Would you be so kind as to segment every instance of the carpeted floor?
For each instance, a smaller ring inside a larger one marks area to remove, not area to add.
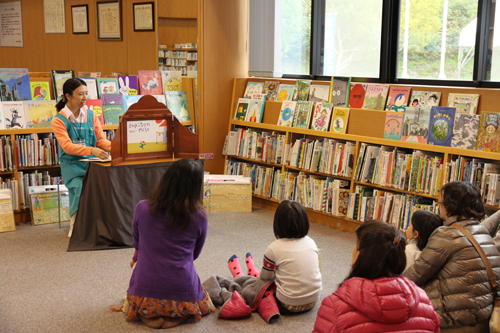
[[[19,332],[154,332],[139,321],[131,323],[125,321],[124,314],[107,312],[110,305],[121,305],[127,289],[131,271],[130,264],[134,249],[75,252],[66,252],[68,244],[68,222],[60,230],[57,225],[33,226],[26,224],[17,225],[17,231],[0,234],[0,332],[10,333]],[[230,276],[226,262],[233,253],[244,259],[246,252],[252,252],[256,265],[260,265],[265,248],[275,239],[272,227],[273,212],[255,207],[252,213],[235,213],[215,212],[209,213],[209,230],[205,247],[195,265],[202,282],[213,274]],[[294,316],[283,316],[276,322],[268,324],[255,312],[250,318],[238,320],[223,320],[217,318],[218,311],[202,318],[202,322],[196,323],[191,319],[185,324],[168,331],[173,332],[311,332],[315,322],[318,306],[308,313]],[[355,241],[355,235],[311,222],[310,235],[322,251],[323,297],[333,293],[348,273],[351,261],[351,251]]]

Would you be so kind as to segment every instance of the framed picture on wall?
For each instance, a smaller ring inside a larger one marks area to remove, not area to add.
[[[134,3],[133,6],[134,31],[155,31],[154,22],[154,2],[145,2],[143,3]]]
[[[71,6],[72,20],[72,30],[73,34],[89,34],[88,8],[88,5],[84,4],[86,5],[81,5]]]
[[[122,39],[121,5],[120,1],[97,1],[97,24],[98,40],[107,41],[121,41]]]

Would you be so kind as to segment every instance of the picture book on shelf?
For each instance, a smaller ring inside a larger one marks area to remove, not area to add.
[[[51,73],[54,95],[54,96],[57,102],[58,101],[62,98],[63,92],[63,86],[64,84],[67,80],[75,77],[74,72],[73,70],[52,70]]]
[[[246,98],[252,98],[253,95],[257,93],[262,93],[263,91],[264,86],[264,82],[260,82],[248,81],[247,84],[245,92],[243,97]]]
[[[47,128],[52,126],[51,122],[53,118],[57,113],[55,106],[56,102],[53,100],[46,101],[43,100],[39,101],[25,101],[24,106],[26,118],[26,128]]]
[[[14,211],[12,201],[12,193],[11,189],[0,189],[0,232],[15,231],[15,226]]]
[[[88,92],[88,98],[91,99],[98,99],[99,97],[97,86],[96,79],[92,77],[80,77],[79,79],[83,80],[86,83]]]
[[[140,95],[159,95],[163,94],[162,80],[160,71],[156,70],[138,70],[139,82],[139,87]]]
[[[251,98],[251,99],[246,116],[246,121],[251,122],[255,122],[260,123],[262,122],[265,105],[266,96],[264,95],[260,98]]]
[[[310,124],[312,107],[313,102],[307,101],[298,101],[296,107],[296,109],[294,117],[293,127],[305,129],[308,129]]]
[[[499,128],[500,120],[500,113],[482,111],[480,115],[480,122],[478,130],[477,145],[477,150],[489,152],[500,152],[500,132]],[[4,109],[4,117],[5,115],[5,107]]]
[[[182,71],[161,71],[161,74],[163,86],[163,90],[164,92],[169,91],[182,91]]]
[[[445,107],[433,106],[431,110],[429,126],[429,131],[427,143],[437,145],[450,147],[453,133],[454,121],[456,109],[452,107]]]
[[[295,89],[295,85],[293,84],[280,84],[277,96],[277,101],[283,102],[284,101],[292,101]]]
[[[403,123],[404,113],[400,112],[389,111],[386,114],[384,132],[383,138],[386,139],[395,140],[399,141],[401,139]]]
[[[103,125],[105,124],[103,113],[102,105],[102,101],[99,99],[87,99],[86,102],[87,108],[96,114],[98,117],[100,124]]]
[[[131,105],[132,105],[138,102],[141,97],[143,97],[143,95],[124,95],[123,98],[123,103],[125,111],[127,111]]]
[[[390,86],[387,101],[386,110],[389,111],[404,112],[408,104],[410,97],[411,87],[406,87]]]
[[[167,105],[166,99],[165,95],[151,95],[157,99],[157,101],[165,105],[166,107]]]
[[[366,109],[380,110],[384,110],[388,92],[389,88],[389,85],[383,84],[368,84],[363,104],[363,108]]]
[[[339,107],[334,107],[333,112],[332,119],[331,128],[330,132],[334,132],[340,134],[345,134],[346,132],[348,122],[349,112],[349,108]]]
[[[313,118],[311,124],[311,129],[321,131],[328,131],[328,129],[330,122],[332,111],[332,104],[325,102],[316,102],[313,106]]]
[[[441,92],[421,91],[413,91],[412,96],[411,94],[410,102],[409,106],[414,107],[426,108],[430,108],[433,106],[439,106],[439,104],[441,97]]]
[[[117,78],[98,78],[96,79],[97,83],[99,96],[101,99],[103,95],[108,94],[118,94],[119,92],[118,82]]]
[[[475,150],[477,145],[477,139],[480,117],[480,115],[473,114],[460,113],[456,113],[453,131],[451,146],[464,149],[468,149]]]
[[[263,88],[262,93],[266,94],[266,100],[272,101],[276,101],[277,99],[277,93],[279,88],[280,82],[278,81],[265,81],[264,84]]]
[[[50,100],[50,91],[49,82],[45,82],[44,81],[40,82],[30,82],[30,85],[32,100]]]
[[[0,101],[23,101],[32,100],[32,96],[31,92],[29,74],[28,69],[24,68],[0,68]]]
[[[297,102],[295,101],[284,101],[281,108],[277,125],[290,127],[293,125],[293,121]]]
[[[479,98],[479,94],[468,94],[450,93],[448,97],[448,102],[447,107],[456,107],[456,113],[476,114]]]
[[[119,76],[118,77],[118,82],[119,92],[123,95],[137,95],[138,93],[138,79],[137,75],[121,75]]]
[[[191,121],[188,105],[186,91],[167,91],[165,93],[168,109],[176,116],[179,121]]]
[[[362,108],[364,102],[366,91],[368,84],[364,83],[355,83],[351,82],[351,87],[349,95],[349,107],[352,108]]]
[[[247,112],[250,104],[251,100],[250,98],[239,98],[236,110],[235,117],[236,120],[245,121]]]
[[[2,108],[3,102],[0,101],[0,129],[6,129],[5,124],[5,120],[4,113]]]
[[[103,111],[104,119],[106,125],[114,124],[115,125],[119,124],[119,117],[123,115],[125,111],[123,103],[123,95],[117,93],[114,94],[103,94],[101,98],[102,102]]]
[[[312,80],[296,80],[296,82],[294,94],[292,100],[295,101],[307,101],[308,97],[309,89]]]
[[[330,98],[329,103],[331,103],[333,107],[338,106],[343,107],[347,107],[349,104],[349,89],[351,81],[351,78],[349,77],[332,76],[330,88]]]
[[[330,90],[330,86],[324,85],[319,85],[311,84],[309,88],[309,96],[308,100],[314,102],[323,102],[328,103],[329,99]]]
[[[431,109],[429,108],[407,107],[404,116],[404,120],[403,124],[402,131],[401,141],[418,143],[425,144],[427,143],[429,129],[429,125]]]
[[[2,102],[2,110],[3,116],[2,120],[5,119],[5,126],[1,126],[6,129],[17,128],[26,128],[26,119],[24,109],[24,103],[21,101],[12,101],[10,102]]]

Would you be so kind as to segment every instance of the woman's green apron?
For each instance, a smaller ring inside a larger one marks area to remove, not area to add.
[[[70,216],[77,211],[79,203],[82,187],[82,182],[88,166],[88,162],[80,161],[78,160],[91,157],[92,156],[83,156],[69,155],[61,148],[59,159],[61,170],[62,179],[69,192],[70,210]],[[96,138],[93,126],[93,112],[87,109],[87,121],[84,123],[72,123],[63,115],[59,113],[56,116],[65,124],[68,135],[74,144],[83,145],[89,147],[95,147],[97,139]]]

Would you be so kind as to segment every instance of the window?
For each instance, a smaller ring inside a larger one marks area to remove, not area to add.
[[[292,74],[310,74],[311,36],[311,0],[282,0],[282,37],[281,42],[282,44],[281,67],[283,73]]]
[[[397,78],[448,80],[473,80],[477,20],[478,0],[402,0],[400,15]]]
[[[332,75],[362,77],[379,77],[380,65],[381,38],[382,22],[382,10],[383,0],[326,0],[324,12],[323,49],[323,57],[322,75]]]
[[[490,22],[490,26],[489,30],[490,32],[488,50],[487,58],[486,63],[487,63],[486,74],[486,80],[496,81],[500,81],[500,32],[496,35],[495,32],[498,28],[500,31],[500,10],[496,12],[496,2],[492,2]]]

